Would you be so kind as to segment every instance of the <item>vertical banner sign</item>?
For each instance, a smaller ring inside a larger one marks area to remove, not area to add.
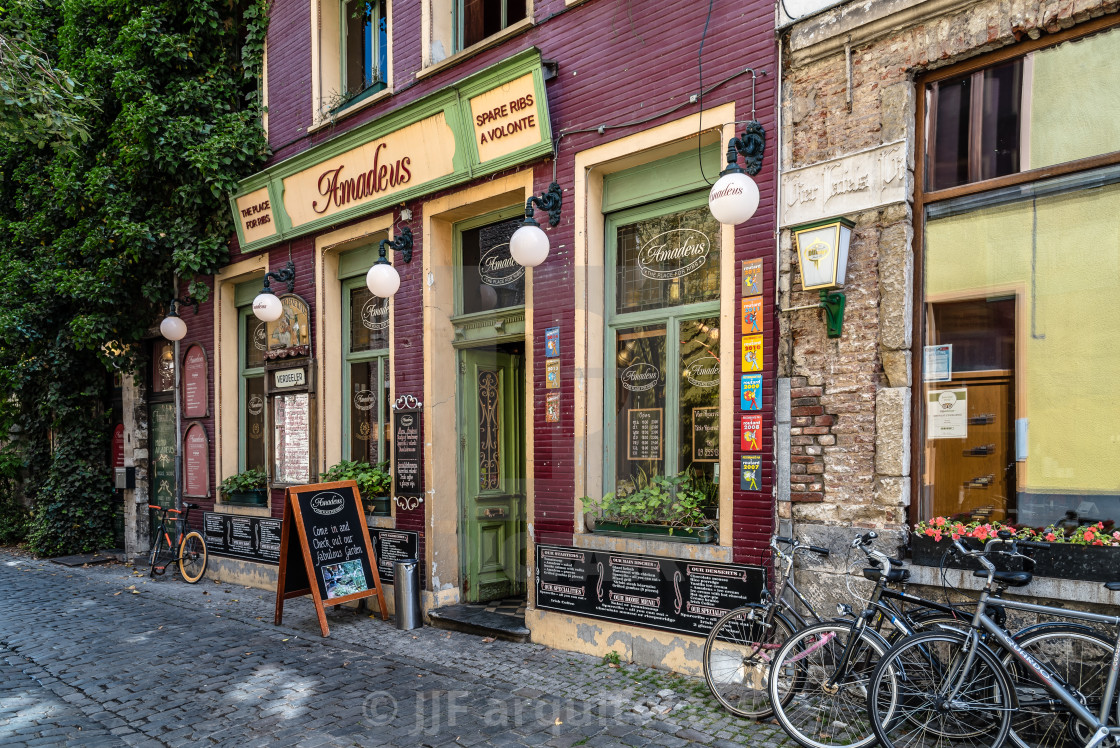
[[[286,490],[278,575],[275,624],[281,624],[284,600],[311,594],[323,637],[330,635],[324,608],[372,596],[378,597],[383,620],[387,620],[387,608],[359,492],[355,480],[291,487]]]
[[[422,437],[421,426],[422,419],[420,409],[393,410],[393,441],[394,461],[393,478],[394,500],[398,508],[406,510],[416,509],[423,501]]]
[[[762,374],[743,374],[741,380],[741,410],[746,411],[760,411],[762,408]]]

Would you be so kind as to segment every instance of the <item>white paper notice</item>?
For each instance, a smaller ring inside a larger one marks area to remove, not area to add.
[[[967,389],[955,389],[953,390],[938,390],[927,393],[927,439],[947,438],[967,438]]]
[[[923,380],[927,382],[936,381],[950,381],[952,376],[952,344],[924,346]]]

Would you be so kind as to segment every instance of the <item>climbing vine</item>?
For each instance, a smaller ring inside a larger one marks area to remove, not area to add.
[[[165,312],[174,277],[192,279],[190,293],[205,299],[208,286],[200,280],[226,263],[233,229],[227,198],[241,178],[258,169],[267,153],[260,88],[268,7],[266,0],[20,0],[0,8],[0,37],[17,38],[49,61],[55,74],[70,82],[66,116],[80,116],[81,125],[55,133],[65,147],[38,137],[0,141],[0,376],[0,427],[21,443],[29,477],[21,488],[33,501],[29,538],[33,549],[46,555],[90,550],[111,543],[112,492],[108,462],[109,427],[106,408],[112,374],[141,371],[144,347],[138,343]]]

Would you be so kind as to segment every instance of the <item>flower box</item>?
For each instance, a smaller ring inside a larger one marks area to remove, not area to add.
[[[1049,548],[1022,549],[1035,560],[1033,565],[1021,559],[1010,559],[994,554],[991,558],[998,569],[1012,571],[1023,570],[1032,571],[1035,576],[1096,582],[1120,581],[1120,547],[1093,546],[1068,543],[1051,543]],[[928,536],[916,535],[911,538],[912,561],[917,565],[940,567],[944,553],[951,548],[951,540],[945,539],[939,542]],[[951,556],[945,559],[946,568],[967,569],[981,569],[980,564],[974,559],[964,559]],[[983,548],[983,543],[977,539],[967,538],[963,541],[969,548]]]
[[[248,491],[234,491],[226,494],[226,503],[232,505],[262,507],[267,506],[268,500],[268,494],[267,489],[259,489]]]
[[[376,496],[363,497],[363,501],[367,513],[373,516],[391,516],[391,498],[387,495]]]
[[[637,537],[658,540],[665,540],[686,543],[706,544],[715,542],[716,532],[711,528],[707,527],[693,528],[673,527],[662,525],[632,523],[625,525],[619,523],[601,520],[597,520],[594,525],[593,533],[619,537]]]

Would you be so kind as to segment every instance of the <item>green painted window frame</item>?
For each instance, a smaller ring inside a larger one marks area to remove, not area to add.
[[[668,415],[680,411],[680,324],[685,321],[710,317],[721,319],[722,296],[713,300],[658,309],[618,314],[616,310],[617,229],[621,226],[662,215],[707,206],[707,193],[697,192],[664,199],[610,214],[606,216],[604,279],[605,294],[604,367],[604,458],[602,476],[602,494],[616,491],[616,464],[617,424],[615,402],[617,370],[616,359],[616,338],[618,329],[663,323],[666,327],[665,416],[663,420],[664,435],[663,462],[666,475],[676,475],[683,468],[676,464],[679,456],[679,419]],[[725,248],[720,244],[720,277],[726,269],[724,258]],[[730,440],[721,434],[721,443],[728,444]]]
[[[238,308],[238,330],[237,334],[238,352],[238,472],[244,472],[247,468],[247,442],[248,436],[244,416],[247,405],[247,381],[253,378],[266,376],[264,366],[247,368],[245,331],[247,319],[253,316],[251,306],[243,306]],[[267,441],[269,429],[268,424],[268,410],[266,406],[264,416],[265,420],[266,460],[263,469],[269,473]]]
[[[464,25],[465,14],[464,7],[464,0],[451,0],[453,19],[453,40],[451,54],[455,54],[475,45],[464,45],[465,32]],[[501,1],[501,28],[491,36],[499,34],[511,25],[508,19],[507,6],[505,0]],[[529,9],[527,0],[519,0],[525,4],[525,19],[530,17]],[[478,44],[490,37],[485,37],[474,44]]]
[[[463,299],[461,273],[462,263],[462,233],[488,224],[524,216],[524,208],[520,205],[514,205],[500,209],[456,223],[453,232],[453,265],[455,274],[454,285],[454,314],[451,321],[456,322],[483,319],[489,317],[500,317],[519,310],[524,310],[524,304],[495,310],[466,314],[462,313]]]
[[[348,278],[342,280],[342,317],[343,321],[342,338],[343,390],[347,398],[342,408],[342,421],[343,459],[349,460],[353,457],[350,453],[352,427],[350,413],[351,364],[376,360],[378,369],[376,398],[377,408],[377,462],[384,462],[390,459],[389,448],[385,438],[385,428],[390,414],[385,411],[385,379],[391,372],[390,348],[377,349],[368,351],[351,351],[351,326],[352,320],[350,299],[352,289],[365,287],[365,276],[361,275]],[[392,321],[390,311],[390,326]]]
[[[334,109],[341,109],[363,100],[387,88],[388,68],[388,49],[385,50],[386,64],[385,70],[380,70],[378,63],[381,54],[378,30],[375,23],[371,37],[374,48],[372,52],[373,69],[381,77],[350,97],[344,95],[348,91],[347,72],[348,53],[347,44],[347,15],[350,11],[349,6],[353,4],[364,4],[367,0],[337,0],[339,9],[339,46],[340,84],[345,100]],[[371,7],[371,17],[379,18],[383,14],[388,21],[388,0],[368,0]]]

